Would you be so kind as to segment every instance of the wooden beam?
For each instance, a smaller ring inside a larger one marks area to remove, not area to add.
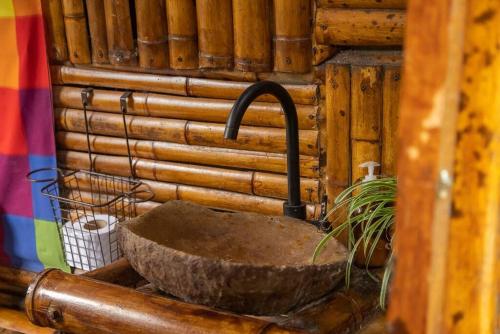
[[[465,0],[414,0],[409,2],[405,56],[400,113],[398,168],[398,198],[397,202],[395,252],[396,264],[388,315],[390,327],[393,333],[417,334],[426,333],[441,333],[438,325],[442,320],[442,309],[450,201],[450,178],[452,173],[455,135],[455,122],[458,109],[460,75],[462,63],[465,5]]]
[[[491,333],[495,332],[496,304],[498,293],[495,278],[495,268],[499,258],[497,245],[500,222],[499,208],[500,172],[500,2],[496,0],[469,0],[467,11],[464,56],[464,69],[462,74],[460,111],[457,121],[457,141],[455,157],[451,215],[447,258],[444,318],[440,333]]]

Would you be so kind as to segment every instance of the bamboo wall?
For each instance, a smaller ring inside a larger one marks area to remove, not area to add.
[[[307,202],[309,217],[318,216],[318,208],[325,192],[331,197],[364,173],[355,166],[366,160],[381,161],[383,174],[394,174],[394,138],[397,116],[399,66],[406,7],[406,0],[81,0],[42,0],[51,65],[59,163],[73,169],[89,168],[85,153],[87,149],[81,99],[81,88],[94,87],[89,107],[91,146],[95,154],[93,166],[101,172],[123,175],[129,170],[122,118],[120,114],[120,97],[127,89],[134,92],[129,98],[126,125],[131,141],[135,173],[153,187],[156,198],[142,206],[148,208],[170,199],[186,199],[220,208],[281,214],[283,201],[286,197],[286,147],[283,112],[271,96],[263,96],[246,112],[237,142],[223,140],[224,124],[229,111],[240,93],[254,81],[273,80],[285,85],[297,105],[300,133],[302,199]],[[368,48],[372,51],[347,52],[348,48]]]
[[[328,139],[327,144],[327,194],[330,199],[334,198],[339,192],[366,174],[366,169],[359,168],[359,164],[368,161],[378,162],[381,166],[376,170],[376,174],[389,175],[396,175],[396,144],[401,67],[401,53],[397,51],[346,51],[339,54],[328,62],[326,73],[326,111]]]

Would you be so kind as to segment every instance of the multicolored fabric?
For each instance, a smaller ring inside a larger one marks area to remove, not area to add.
[[[54,267],[66,270],[70,269],[65,264],[57,229],[49,201],[39,193],[42,185],[28,182],[25,175],[31,170],[44,167],[56,167],[52,107],[43,20],[40,0],[0,0],[0,174],[0,264],[36,271],[49,267]]]

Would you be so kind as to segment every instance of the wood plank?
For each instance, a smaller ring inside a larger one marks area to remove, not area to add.
[[[454,127],[458,106],[461,67],[465,4],[463,0],[420,0],[409,2],[405,50],[405,64],[403,75],[399,130],[398,175],[398,197],[397,201],[395,250],[396,264],[391,291],[388,318],[393,332],[410,334],[433,333],[442,333],[437,326],[441,322],[445,261],[450,203],[448,175],[452,174],[453,151],[455,135]]]

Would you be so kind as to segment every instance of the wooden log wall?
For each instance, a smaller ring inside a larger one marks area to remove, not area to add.
[[[395,175],[396,145],[399,97],[401,56],[399,52],[391,51],[348,51],[341,53],[328,63],[326,77],[327,143],[327,194],[331,200],[341,191],[367,173],[359,167],[360,163],[367,161],[375,161],[380,163],[382,167],[377,170],[378,174],[389,175]]]

